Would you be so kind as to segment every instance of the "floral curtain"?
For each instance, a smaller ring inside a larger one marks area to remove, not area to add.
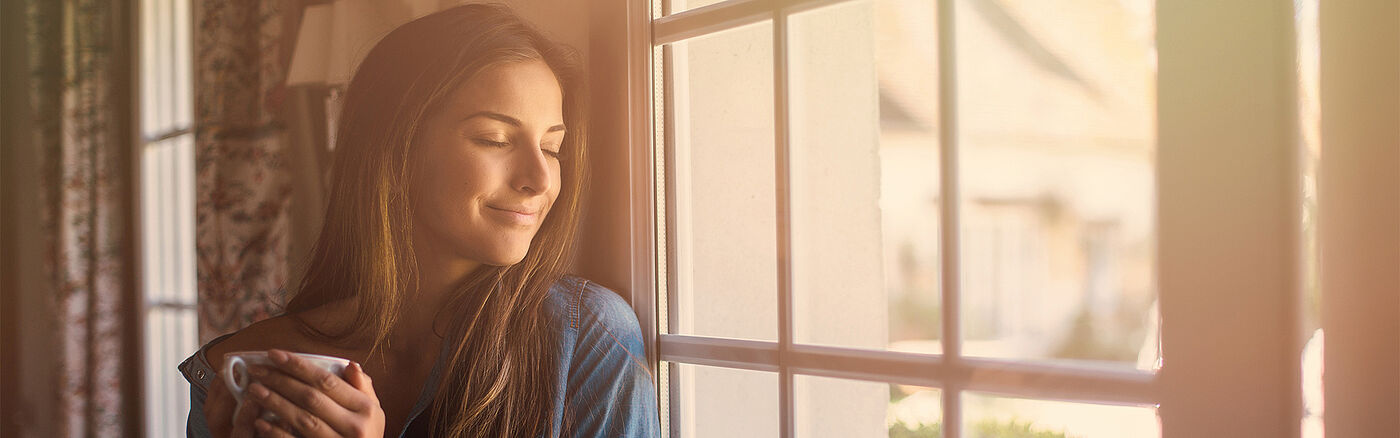
[[[128,109],[117,94],[126,86],[124,71],[131,64],[113,55],[125,30],[118,27],[121,10],[104,0],[30,0],[25,3],[27,23],[25,31],[31,86],[26,91],[33,117],[31,137],[42,159],[40,204],[45,248],[45,283],[53,288],[49,292],[56,332],[45,334],[56,347],[54,388],[59,411],[55,413],[57,436],[117,437],[130,427],[123,410],[132,401],[122,390],[121,378],[130,374],[128,357],[138,351],[126,342],[125,332],[130,328],[128,292],[131,287],[128,226],[129,147],[121,115]]]
[[[275,0],[211,0],[195,2],[195,114],[198,131],[196,138],[196,228],[199,336],[202,343],[278,313],[285,302],[289,219],[290,181],[285,129],[278,115],[285,93],[283,83],[287,58],[282,40],[284,31],[283,8],[300,2]]]

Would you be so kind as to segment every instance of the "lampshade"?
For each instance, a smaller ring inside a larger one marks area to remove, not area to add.
[[[348,83],[359,63],[379,39],[401,24],[439,9],[442,2],[438,0],[337,0],[333,2],[307,6],[304,12],[287,78],[288,85],[320,84],[341,85]]]
[[[331,19],[333,4],[310,5],[304,11],[287,77],[287,85],[317,84],[326,82],[328,65],[327,60],[330,44]]]

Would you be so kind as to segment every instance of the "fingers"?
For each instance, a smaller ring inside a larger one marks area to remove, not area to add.
[[[359,391],[369,396],[373,399],[377,401],[377,395],[374,389],[371,377],[364,371],[358,362],[352,362],[346,371],[346,381]]]
[[[323,393],[337,404],[355,412],[365,412],[374,407],[367,400],[361,388],[347,384],[346,380],[326,370],[316,366],[309,361],[294,355],[288,354],[284,350],[271,349],[268,356],[276,364],[280,370]]]
[[[298,388],[288,390],[279,388],[275,392],[262,383],[251,383],[247,393],[267,410],[277,415],[289,429],[309,437],[336,436],[340,434],[322,418],[335,418],[340,425],[349,420],[349,412],[337,406],[322,394],[315,390],[290,378],[283,377],[280,381],[282,386],[298,385]],[[296,403],[281,395],[282,393],[295,394],[289,396],[299,399]],[[310,405],[308,410],[298,403],[305,403]],[[267,374],[271,376],[280,374],[275,372]]]
[[[215,379],[209,388],[203,404],[203,413],[207,425],[211,433],[217,437],[228,437],[231,431],[236,401],[226,389],[221,379]]]
[[[235,411],[233,417],[232,431],[229,436],[233,438],[253,438],[254,422],[262,413],[262,410],[256,401],[252,400],[245,400]]]
[[[345,379],[317,366],[307,360],[276,349],[269,351],[268,355],[276,368],[257,365],[248,368],[254,380],[245,395],[248,400],[256,400],[263,410],[276,414],[282,420],[264,433],[276,437],[279,428],[286,433],[310,437],[331,436],[378,436],[383,430],[383,415],[370,378],[358,364],[352,362],[344,371]]]
[[[258,437],[287,438],[294,438],[295,436],[289,431],[279,425],[273,424],[261,419],[257,419],[254,426],[258,432]]]

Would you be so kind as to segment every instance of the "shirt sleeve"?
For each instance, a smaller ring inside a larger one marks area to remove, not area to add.
[[[635,314],[629,304],[615,293],[595,284],[587,284],[574,298],[577,312],[570,323],[577,324],[578,338],[569,369],[562,436],[585,437],[605,436],[616,437],[660,437],[657,397],[654,376],[647,362],[642,334]]]
[[[206,438],[211,437],[203,411],[203,406],[206,396],[206,392],[192,385],[191,384],[190,405],[190,409],[187,420],[187,438]]]
[[[207,438],[211,436],[203,411],[203,405],[206,399],[209,386],[217,375],[206,359],[206,353],[209,347],[227,338],[233,334],[225,334],[210,341],[176,367],[189,383],[190,387],[190,410],[187,415],[187,437],[194,438]]]

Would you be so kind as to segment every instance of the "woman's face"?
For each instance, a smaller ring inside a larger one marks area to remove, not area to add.
[[[562,91],[556,78],[545,62],[536,60],[499,64],[482,71],[449,94],[436,112],[427,115],[414,141],[413,152],[417,164],[412,181],[415,245],[419,254],[473,261],[494,266],[512,265],[523,259],[531,242],[558,195],[561,183],[559,153],[565,131],[562,110]]]

